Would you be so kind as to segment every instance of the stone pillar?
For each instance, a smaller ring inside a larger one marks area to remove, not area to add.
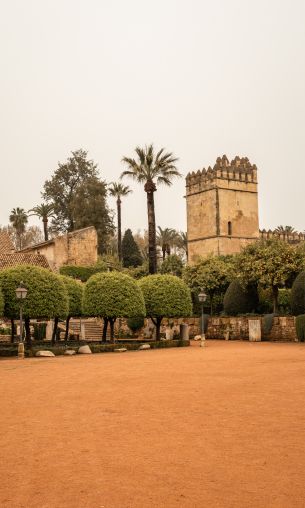
[[[183,324],[180,324],[180,338],[183,340],[189,340],[189,325],[185,323],[181,323]]]
[[[46,340],[50,340],[52,339],[53,327],[53,321],[49,321],[47,322],[46,333]]]
[[[85,322],[81,321],[80,326],[80,336],[81,340],[85,340],[86,336],[85,329]]]
[[[248,320],[249,332],[249,341],[261,341],[261,323],[260,319],[250,319]]]

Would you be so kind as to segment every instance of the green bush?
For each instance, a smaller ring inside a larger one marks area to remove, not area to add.
[[[9,327],[0,327],[0,335],[10,335],[11,333],[11,328]]]
[[[240,314],[247,314],[251,312],[255,311],[258,303],[258,297],[257,290],[255,286],[249,286],[244,288],[238,280],[233,280],[230,284],[226,291],[223,302],[224,308],[225,313],[229,315],[234,316]]]
[[[101,261],[94,265],[87,266],[71,265],[66,265],[61,267],[59,271],[61,275],[63,275],[85,282],[94,274],[107,271],[107,264]]]
[[[78,281],[72,278],[67,276],[61,275],[60,277],[64,284],[68,295],[68,302],[69,306],[68,315],[72,317],[78,317],[82,315],[82,308],[83,288],[83,284]]]
[[[151,318],[156,327],[156,335],[158,341],[160,338],[160,328],[163,317],[183,317],[190,316],[192,312],[192,305],[190,289],[187,286],[184,281],[175,276],[166,274],[168,275],[151,275],[140,279],[138,283],[143,293],[146,309],[146,315]]]
[[[305,314],[301,314],[296,317],[296,329],[297,337],[300,342],[304,342],[305,340]]]
[[[110,272],[102,274],[102,273],[94,275],[88,280],[85,286],[83,302],[85,315],[102,317],[110,321],[111,335],[112,339],[114,335],[114,323],[117,317],[136,317],[145,315],[145,306],[143,296],[137,282],[129,276],[119,272]]]
[[[182,276],[183,268],[183,262],[181,258],[177,255],[175,254],[171,254],[173,255],[168,256],[163,262],[161,266],[160,271],[162,274],[171,274],[180,277]]]
[[[305,313],[305,271],[301,271],[296,278],[293,283],[291,291],[291,310],[293,315],[297,316]]]
[[[130,330],[132,330],[132,332],[135,332],[139,330],[144,327],[144,317],[142,316],[138,316],[130,318],[127,320],[127,324]]]
[[[36,341],[42,340],[46,337],[46,333],[47,323],[41,322],[43,323],[35,323],[33,324],[34,332],[33,336]]]
[[[24,265],[6,269],[0,272],[0,285],[4,298],[4,313],[5,317],[15,319],[19,317],[20,304],[16,296],[15,291],[22,281],[27,290],[27,296],[23,303],[23,314],[25,318],[49,318],[57,316],[66,316],[68,309],[68,301],[66,289],[60,277],[54,273],[46,269],[35,266],[28,266]]]
[[[264,335],[269,334],[271,331],[273,324],[273,320],[276,315],[277,314],[271,313],[263,316],[262,329]]]

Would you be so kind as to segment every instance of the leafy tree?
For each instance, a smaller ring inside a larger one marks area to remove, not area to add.
[[[226,314],[234,316],[238,314],[243,314],[252,312],[256,310],[258,303],[258,295],[256,286],[251,286],[243,287],[239,280],[234,279],[230,284],[225,293],[223,302],[224,310]]]
[[[21,250],[22,246],[22,237],[25,231],[27,222],[28,222],[28,217],[24,209],[22,208],[16,207],[18,208],[13,208],[10,214],[9,219],[10,222],[14,228],[15,229],[18,242],[19,250]]]
[[[143,264],[135,268],[133,267],[131,267],[123,269],[123,273],[129,275],[135,279],[139,279],[148,275],[149,275],[148,262],[144,262]]]
[[[136,267],[142,265],[143,261],[139,248],[133,237],[131,229],[127,229],[124,235],[122,243],[122,259],[124,267]]]
[[[163,275],[164,274],[168,273],[180,277],[182,276],[183,267],[184,265],[182,259],[176,254],[171,254],[164,260],[161,266],[160,271]]]
[[[139,280],[138,284],[143,292],[146,309],[146,315],[150,317],[156,328],[156,339],[160,341],[160,329],[163,317],[181,317],[190,316],[192,312],[192,304],[190,291],[186,284],[180,279],[178,277],[171,275],[157,275],[150,275]]]
[[[300,271],[304,263],[304,259],[300,251],[294,247],[280,240],[273,239],[262,240],[249,245],[236,257],[239,274],[244,284],[259,284],[264,287],[269,287],[272,289],[273,305],[273,312],[278,314],[278,300],[279,288],[290,282],[293,277]]]
[[[123,162],[127,165],[128,169],[123,172],[121,177],[128,176],[134,179],[139,183],[144,184],[144,189],[147,195],[148,232],[149,242],[148,241],[149,261],[149,272],[152,274],[157,272],[156,232],[154,198],[154,193],[157,189],[156,184],[163,184],[170,186],[174,177],[180,177],[181,175],[175,165],[178,159],[171,153],[165,153],[163,147],[156,155],[152,144],[143,148],[137,147],[135,151],[137,155],[137,160],[132,158],[124,157]]]
[[[173,229],[171,228],[167,228],[163,229],[159,226],[158,225],[157,237],[156,235],[157,245],[161,247],[163,261],[165,260],[166,254],[170,256],[171,250],[171,248],[177,236],[177,232]]]
[[[109,272],[107,273],[100,273],[92,276],[87,282],[85,286],[83,302],[84,309],[84,313],[91,316],[98,316],[104,318],[103,341],[106,341],[106,335],[108,322],[110,323],[111,339],[114,339],[114,324],[117,317],[136,317],[145,315],[145,308],[143,296],[135,280],[128,276],[119,272]]]
[[[297,276],[293,283],[291,291],[291,308],[292,314],[297,316],[305,313],[305,271],[301,271]]]
[[[49,318],[61,316],[66,316],[68,311],[68,298],[64,283],[58,275],[46,269],[34,266],[28,266],[24,265],[2,270],[0,273],[0,286],[2,290],[4,298],[4,316],[11,319],[16,319],[19,317],[20,303],[16,297],[15,291],[22,281],[27,290],[27,296],[23,303],[23,315],[25,320],[26,338],[29,345],[30,343],[30,318]]]
[[[69,330],[69,324],[71,317],[78,317],[82,315],[82,307],[83,289],[83,285],[79,282],[68,276],[61,275],[61,278],[65,286],[67,292],[68,298],[68,304],[69,308],[67,317],[66,318],[66,323],[65,340],[69,339],[68,338]]]
[[[34,215],[40,217],[43,223],[44,237],[44,241],[48,241],[48,222],[49,218],[54,216],[54,209],[52,204],[41,203],[43,204],[39,205],[38,205],[28,211],[33,213],[29,215]]]
[[[133,191],[127,186],[125,186],[121,183],[111,183],[109,189],[110,195],[116,198],[117,206],[117,225],[118,247],[118,251],[119,261],[122,262],[122,245],[121,222],[121,197],[126,196]]]
[[[44,187],[43,198],[54,207],[54,216],[52,223],[55,230],[62,232],[73,231],[77,229],[89,226],[94,226],[97,230],[99,241],[99,251],[102,252],[105,248],[105,237],[113,232],[113,227],[112,218],[106,202],[106,184],[99,178],[97,166],[92,160],[88,160],[86,151],[82,150],[78,150],[73,152],[65,163],[59,163],[51,179],[45,182]]]
[[[75,220],[75,229],[78,229],[90,226],[94,226],[97,232],[98,238],[98,252],[101,254],[106,252],[109,236],[113,234],[113,219],[106,202],[106,194],[107,196],[106,184],[96,178],[89,178],[79,187],[75,194],[74,216]]]
[[[228,286],[232,276],[232,258],[229,256],[218,257],[214,256],[208,256],[210,257],[200,259],[196,264],[186,267],[184,271],[183,278],[190,288],[192,292],[194,300],[197,300],[199,292],[203,289],[208,294],[210,301],[210,313],[213,314],[213,305],[215,296],[224,292]]]

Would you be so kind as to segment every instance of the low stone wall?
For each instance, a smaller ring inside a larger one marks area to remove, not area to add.
[[[294,342],[298,340],[297,338],[295,324],[295,317],[291,316],[279,317],[274,317],[271,331],[268,335],[263,333],[263,316],[250,316],[228,317],[217,316],[209,318],[206,336],[207,339],[225,339],[226,335],[229,334],[229,339],[234,340],[249,340],[249,327],[248,323],[250,319],[259,319],[261,322],[262,340],[273,341],[289,341]],[[164,334],[166,329],[171,323],[174,333],[179,333],[179,328],[180,324],[185,323],[189,325],[189,333],[191,338],[200,334],[200,317],[193,317],[191,318],[170,319],[164,318],[161,329]],[[148,326],[153,326],[148,319]]]

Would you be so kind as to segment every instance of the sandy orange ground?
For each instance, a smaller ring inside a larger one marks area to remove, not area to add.
[[[305,345],[210,341],[205,349],[197,347],[72,357],[59,357],[52,359],[0,360],[1,407],[0,412],[1,429],[0,438],[0,507],[48,508],[77,507],[88,508],[189,507],[280,507],[305,507]]]

